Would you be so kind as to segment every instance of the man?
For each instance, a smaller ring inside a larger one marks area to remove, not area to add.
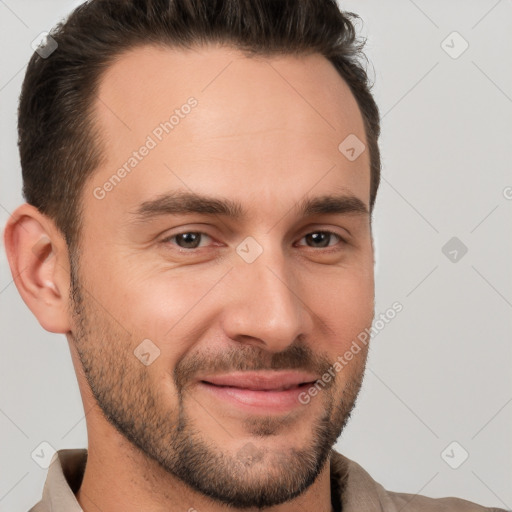
[[[362,467],[332,449],[350,416],[363,379],[368,343],[361,334],[370,327],[375,313],[371,216],[379,183],[379,115],[361,64],[350,14],[342,14],[331,0],[189,0],[147,1],[93,0],[78,7],[31,59],[25,78],[19,109],[19,141],[26,202],[12,214],[4,234],[12,274],[22,298],[46,330],[67,336],[86,413],[88,450],[59,450],[50,467],[42,499],[31,511],[186,511],[269,510],[277,512],[491,510],[458,498],[437,499],[386,491]],[[350,361],[338,362],[356,340],[360,341]]]

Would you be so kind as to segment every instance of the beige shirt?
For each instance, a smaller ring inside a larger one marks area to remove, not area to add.
[[[358,464],[333,450],[331,458],[331,478],[332,488],[339,494],[333,498],[340,503],[342,512],[489,512],[505,512],[504,508],[486,508],[469,501],[452,497],[435,499],[419,495],[393,492],[387,491],[379,484]],[[29,512],[81,512],[82,509],[76,499],[75,494],[80,487],[87,458],[87,449],[62,449],[55,454],[49,469],[43,492],[42,500],[31,508]]]

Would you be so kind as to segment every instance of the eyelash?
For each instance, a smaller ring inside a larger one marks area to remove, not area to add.
[[[177,233],[162,240],[161,243],[163,244],[167,244],[181,235],[190,234],[195,234],[208,237],[213,240],[213,237],[212,237],[206,233],[199,231],[185,231],[183,232]],[[337,233],[333,231],[327,230],[317,230],[305,234],[300,240],[311,234],[325,234],[333,236],[339,238],[341,246],[348,245],[348,243],[342,236]],[[308,247],[311,249],[323,250],[323,252],[333,252],[342,249],[340,248],[336,249],[334,244],[334,246],[321,247],[317,248],[313,247]],[[190,248],[185,248],[176,246],[180,252],[185,253],[189,253],[200,250],[202,247]]]

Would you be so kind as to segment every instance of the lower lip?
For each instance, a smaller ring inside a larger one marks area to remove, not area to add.
[[[286,412],[302,404],[299,399],[300,394],[305,392],[313,383],[306,383],[291,389],[279,391],[258,391],[226,386],[218,386],[201,381],[198,386],[222,400],[250,411],[281,412]]]

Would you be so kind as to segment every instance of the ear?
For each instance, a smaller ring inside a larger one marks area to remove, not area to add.
[[[22,298],[45,330],[56,333],[67,333],[70,329],[68,302],[70,281],[69,276],[69,263],[67,246],[63,236],[56,227],[53,221],[31,205],[25,203],[16,209],[7,222],[4,233],[4,242],[11,271],[15,284]]]

